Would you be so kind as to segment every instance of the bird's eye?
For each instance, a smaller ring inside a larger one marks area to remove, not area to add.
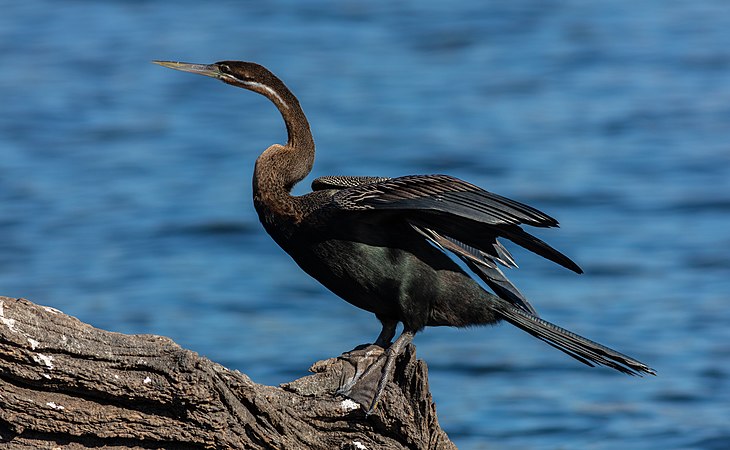
[[[224,65],[220,65],[219,68],[220,71],[226,73],[230,73],[231,71],[230,66],[223,64]]]

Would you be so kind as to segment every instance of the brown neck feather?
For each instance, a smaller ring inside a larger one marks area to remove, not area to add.
[[[312,169],[315,153],[315,146],[308,122],[297,99],[281,81],[273,76],[264,83],[253,83],[246,87],[267,97],[276,105],[285,122],[288,134],[287,145],[272,145],[257,158],[253,179],[254,198],[257,209],[263,209],[276,215],[297,215],[294,198],[289,194],[293,186],[307,176]]]

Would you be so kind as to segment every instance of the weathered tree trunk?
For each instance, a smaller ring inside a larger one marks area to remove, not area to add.
[[[28,300],[0,297],[0,448],[40,448],[67,449],[92,447],[114,449],[129,448],[214,449],[456,449],[439,426],[428,385],[426,365],[415,358],[414,348],[410,347],[398,361],[394,379],[388,386],[376,412],[368,418],[356,403],[333,394],[342,377],[349,377],[366,356],[360,353],[318,362],[311,369],[314,374],[278,387],[259,385],[240,372],[227,369],[177,345],[168,338],[151,335],[125,335],[97,329],[55,309],[34,304]]]

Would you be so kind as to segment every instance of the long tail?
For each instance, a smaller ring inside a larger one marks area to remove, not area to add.
[[[626,374],[639,376],[646,374],[656,375],[654,369],[628,356],[562,328],[555,325],[525,311],[515,307],[505,301],[499,303],[497,310],[502,317],[508,322],[567,354],[581,362],[590,366],[601,365],[609,367]]]

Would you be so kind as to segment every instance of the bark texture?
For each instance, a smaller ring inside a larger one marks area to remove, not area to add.
[[[11,449],[41,448],[56,449],[104,448],[111,449],[344,449],[456,449],[438,424],[428,384],[426,364],[415,357],[415,349],[411,346],[399,360],[393,377],[376,412],[367,418],[357,403],[333,394],[341,380],[352,376],[357,365],[372,357],[366,350],[315,363],[310,370],[315,373],[278,387],[255,384],[245,374],[230,370],[179,346],[167,338],[151,335],[126,335],[97,329],[53,308],[40,306],[24,299],[0,297],[0,447]]]

